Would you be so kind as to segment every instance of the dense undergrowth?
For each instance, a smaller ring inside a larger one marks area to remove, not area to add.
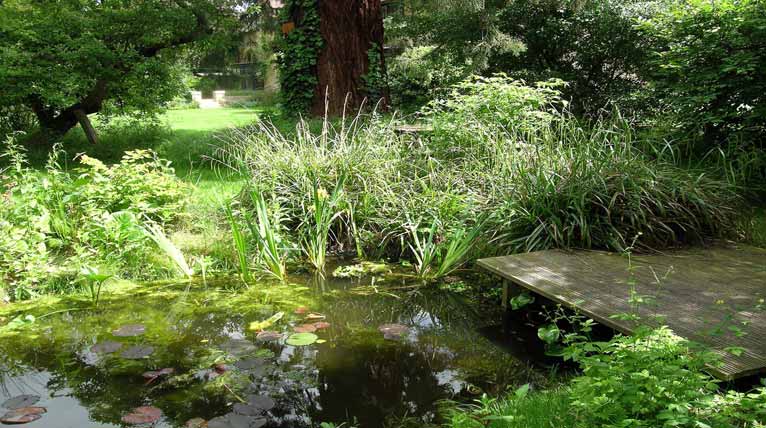
[[[455,87],[451,95],[421,113],[434,127],[433,133],[414,138],[397,134],[395,117],[355,117],[339,123],[326,123],[319,133],[300,122],[297,134],[286,135],[266,122],[231,132],[220,158],[247,177],[250,183],[241,207],[247,212],[252,192],[266,199],[283,242],[282,259],[310,254],[305,244],[320,225],[329,232],[329,245],[334,250],[356,252],[359,257],[412,260],[423,277],[442,276],[473,256],[561,247],[600,248],[622,251],[628,248],[654,249],[736,235],[737,210],[741,203],[735,183],[704,170],[678,166],[667,156],[659,157],[638,148],[646,144],[619,115],[586,123],[569,115],[553,81],[529,86],[502,76],[469,80]],[[314,217],[320,210],[331,228]],[[333,198],[332,204],[320,204],[324,198]]]
[[[171,225],[184,215],[186,185],[176,178],[168,162],[160,159],[152,151],[140,150],[126,152],[120,163],[110,166],[85,155],[79,157],[77,166],[70,170],[62,169],[58,148],[52,153],[43,173],[30,169],[23,148],[8,140],[5,155],[10,164],[0,176],[3,206],[0,216],[0,285],[13,299],[25,299],[41,293],[74,291],[84,286],[82,272],[98,270],[133,279],[150,279],[172,275],[172,266],[157,254],[144,225]]]
[[[666,328],[655,330],[643,330],[630,337],[618,336],[608,342],[583,341],[569,346],[566,356],[579,364],[582,371],[568,386],[555,390],[529,392],[527,387],[499,399],[485,397],[469,409],[454,412],[448,426],[455,428],[494,427],[618,427],[689,427],[706,428],[761,427],[766,413],[763,403],[766,399],[766,388],[761,387],[746,393],[720,390],[715,380],[704,372],[705,364],[715,364],[714,357],[674,334]]]
[[[97,265],[126,278],[149,279],[171,274],[179,265],[155,254],[151,233],[142,233],[146,222],[157,222],[187,255],[181,257],[188,266],[193,257],[206,269],[238,272],[245,281],[261,273],[284,281],[295,266],[323,271],[328,252],[354,254],[357,258],[411,263],[415,274],[426,281],[449,275],[474,257],[551,248],[658,249],[725,237],[739,237],[745,223],[738,214],[743,202],[736,177],[727,176],[727,170],[681,166],[664,150],[638,133],[618,113],[588,123],[571,116],[558,91],[562,82],[550,81],[531,86],[502,76],[472,79],[454,87],[449,96],[432,103],[419,114],[434,130],[417,136],[397,133],[397,116],[364,115],[316,124],[302,121],[292,131],[263,120],[249,127],[230,128],[191,163],[192,169],[204,159],[245,180],[245,186],[231,203],[212,189],[207,200],[192,199],[192,187],[176,179],[172,169],[152,151],[129,151],[121,162],[108,167],[88,155],[78,157],[74,165],[58,164],[69,157],[54,153],[41,174],[26,166],[23,151],[10,142],[3,182],[9,208],[2,213],[3,226],[8,230],[1,270],[7,290],[17,299],[39,292],[77,288],[72,266]],[[153,125],[137,135],[163,131]],[[170,260],[179,260],[176,250],[169,248]],[[194,235],[205,235],[202,249]],[[18,240],[25,229],[35,231]]]

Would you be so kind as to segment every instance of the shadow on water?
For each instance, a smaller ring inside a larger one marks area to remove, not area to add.
[[[273,397],[277,405],[265,413],[268,427],[309,427],[325,421],[369,428],[398,426],[406,419],[421,427],[439,423],[439,400],[471,401],[483,392],[496,393],[527,383],[545,383],[545,375],[531,367],[535,350],[531,341],[512,342],[495,327],[503,314],[497,307],[481,307],[462,296],[434,288],[414,289],[405,282],[379,280],[376,286],[371,278],[322,280],[307,277],[288,286],[259,284],[233,293],[224,286],[194,287],[186,293],[183,286],[147,286],[106,298],[100,309],[58,313],[21,328],[0,328],[0,369],[2,373],[0,401],[23,393],[42,396],[38,405],[49,409],[42,419],[24,426],[54,428],[123,426],[120,418],[138,406],[155,406],[164,412],[156,427],[181,427],[191,418],[210,419],[231,413],[233,405],[254,395]],[[269,328],[287,334],[307,323],[305,311],[321,313],[329,325],[315,333],[320,340],[306,346],[288,346],[285,341],[263,342],[248,327],[252,322],[263,320],[282,310],[286,316]],[[132,337],[114,337],[113,330],[129,324],[142,324],[146,332]],[[385,337],[378,328],[385,324],[398,324],[408,327],[400,336]],[[150,381],[141,376],[145,371],[174,368],[173,375]],[[129,359],[120,353],[130,347],[153,351],[145,358]],[[119,341],[120,351],[97,354],[95,345]],[[35,316],[61,308],[32,308]],[[513,330],[511,336],[522,337],[521,329]]]

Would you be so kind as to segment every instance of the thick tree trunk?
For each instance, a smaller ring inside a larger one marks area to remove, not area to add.
[[[385,81],[374,82],[378,87],[375,91],[371,91],[364,77],[372,71],[377,71],[381,77],[385,78],[385,62],[383,52],[384,37],[381,0],[319,0],[320,30],[324,41],[324,45],[317,62],[317,72],[318,84],[315,91],[311,112],[316,115],[339,115],[346,111],[354,112],[365,102],[376,103],[380,100],[382,109],[386,107],[388,95]],[[378,64],[369,64],[370,50],[377,51]]]
[[[77,119],[83,130],[89,142],[93,144],[98,144],[98,139],[96,131],[89,119],[87,114],[81,109],[76,109],[73,113]]]
[[[36,144],[51,144],[60,139],[71,129],[80,123],[89,141],[94,144],[98,142],[96,131],[86,115],[99,112],[107,95],[107,83],[101,79],[94,86],[88,94],[75,105],[60,111],[55,111],[48,107],[38,98],[30,98],[29,103],[37,117],[41,130],[30,138],[29,141]]]

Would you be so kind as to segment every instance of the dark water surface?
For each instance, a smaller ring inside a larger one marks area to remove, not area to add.
[[[86,300],[47,301],[5,310],[5,322],[19,315],[36,315],[36,321],[19,327],[0,327],[0,402],[23,393],[41,396],[38,405],[48,409],[40,420],[22,426],[32,428],[82,428],[124,426],[120,419],[138,406],[154,406],[164,412],[156,427],[182,427],[191,418],[211,419],[231,413],[234,405],[254,395],[270,396],[277,405],[263,415],[267,427],[309,427],[324,422],[367,428],[425,425],[439,423],[439,400],[469,402],[485,392],[496,393],[530,382],[542,382],[543,376],[522,360],[523,348],[508,352],[495,326],[503,319],[499,308],[478,306],[461,295],[431,287],[417,290],[404,281],[371,278],[326,280],[306,277],[287,285],[255,284],[245,291],[225,283],[134,286],[115,287],[94,310]],[[262,342],[248,326],[282,311],[285,317],[267,329],[291,334],[295,327],[306,323],[304,309],[324,315],[329,327],[315,333],[321,341],[307,346],[291,346],[282,341]],[[113,330],[133,323],[145,326],[145,334],[131,337],[114,337]],[[395,323],[410,328],[399,337],[384,337],[378,326]],[[107,341],[118,342],[123,347],[113,354],[98,354],[93,347]],[[174,374],[148,382],[142,375],[145,371],[173,368]],[[134,345],[138,351],[154,351],[140,360],[123,358],[120,353]],[[259,419],[250,418],[240,427],[257,426]]]

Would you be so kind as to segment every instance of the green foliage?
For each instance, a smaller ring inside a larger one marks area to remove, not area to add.
[[[175,66],[183,53],[180,47],[188,47],[195,42],[214,42],[214,30],[223,32],[233,24],[234,2],[227,0],[197,0],[181,3],[154,0],[138,2],[39,1],[7,0],[0,9],[0,51],[0,90],[4,95],[0,101],[1,108],[22,106],[35,111],[42,127],[59,137],[77,123],[73,111],[78,108],[87,113],[154,113],[184,90],[181,67]]]
[[[79,165],[70,174],[58,164],[58,151],[52,154],[44,174],[27,167],[25,153],[10,139],[5,154],[9,165],[0,176],[4,208],[0,213],[0,283],[17,299],[27,298],[35,294],[51,291],[64,291],[77,287],[78,266],[98,266],[120,275],[129,273],[138,278],[158,277],[163,269],[161,264],[152,267],[153,256],[141,227],[144,217],[164,225],[176,221],[183,210],[186,187],[177,180],[167,162],[159,159],[152,151],[127,152],[121,163],[108,167],[92,157],[81,156]]]
[[[430,227],[424,231],[420,229],[420,224],[416,223],[409,227],[410,241],[409,247],[415,259],[415,270],[420,278],[426,280],[433,280],[445,277],[463,265],[468,259],[484,228],[484,221],[479,221],[468,230],[462,227],[449,231],[440,231],[438,222],[434,221]]]
[[[374,43],[367,51],[368,61],[369,65],[368,72],[361,77],[364,84],[364,88],[368,100],[374,105],[385,96],[387,88],[386,77],[383,71],[382,64],[382,55],[381,57],[382,47]]]
[[[453,428],[553,428],[565,428],[574,426],[574,417],[569,410],[569,396],[566,388],[553,390],[521,393],[514,392],[503,398],[492,398],[484,396],[471,406],[464,411],[455,411],[451,412],[447,426]]]
[[[658,49],[653,59],[651,81],[658,94],[670,109],[672,125],[683,129],[688,139],[701,140],[703,151],[723,141],[734,139],[742,145],[755,145],[763,149],[762,141],[766,131],[766,103],[763,98],[766,87],[766,46],[763,42],[766,37],[766,8],[762,0],[693,0],[682,2],[669,2],[669,6],[643,21],[640,27],[654,42]]]
[[[578,343],[569,348],[566,356],[575,360],[582,366],[583,374],[573,380],[571,388],[572,405],[583,425],[611,427],[722,427],[749,426],[765,416],[766,390],[762,389],[750,394],[727,393],[723,395],[716,394],[717,388],[713,379],[703,371],[706,364],[713,363],[714,358],[674,334],[667,327],[652,331],[647,330],[630,337],[618,337],[607,343],[591,342]]]
[[[280,86],[282,99],[287,111],[297,113],[306,111],[310,108],[314,95],[315,88],[318,82],[316,75],[316,65],[323,43],[320,31],[320,19],[318,11],[317,0],[288,0],[283,9],[282,23],[292,22],[296,27],[284,37],[278,48],[277,58],[279,65]],[[295,16],[300,16],[300,20],[296,22]]]
[[[434,46],[417,46],[406,49],[402,54],[387,60],[387,74],[392,100],[399,108],[420,108],[455,84],[465,79],[471,74],[470,70],[447,53],[436,55]]]
[[[679,168],[669,161],[645,154],[629,124],[620,117],[585,123],[560,110],[565,106],[553,81],[530,87],[501,75],[490,78],[474,78],[455,87],[448,96],[431,104],[425,113],[435,130],[418,142],[394,133],[395,123],[373,116],[342,120],[337,124],[326,122],[317,132],[302,122],[293,134],[286,134],[266,123],[231,133],[223,159],[283,206],[286,229],[296,231],[303,225],[323,223],[305,219],[324,211],[314,208],[319,187],[335,188],[341,175],[345,177],[341,204],[330,212],[340,220],[315,235],[328,238],[316,248],[350,249],[369,257],[412,258],[426,275],[445,274],[470,256],[565,247],[624,249],[634,244],[643,248],[659,248],[728,234],[736,230],[737,209],[741,201],[735,187],[700,170]],[[412,218],[427,226],[438,224],[438,231],[412,229]],[[480,232],[473,230],[478,218],[487,218]]]
[[[303,236],[302,240],[303,250],[310,264],[318,271],[324,271],[328,241],[333,223],[342,213],[337,210],[343,196],[343,190],[346,178],[343,173],[338,177],[333,190],[329,194],[315,177],[311,176],[310,180],[314,183],[312,190],[311,205],[307,207],[301,229]]]
[[[707,364],[716,362],[714,357],[674,334],[667,327],[654,330],[642,330],[630,337],[618,336],[607,342],[578,341],[567,348],[565,355],[579,363],[582,371],[567,387],[558,390],[537,392],[517,391],[500,400],[484,397],[466,411],[456,411],[451,416],[449,426],[456,428],[491,427],[569,427],[576,428],[603,427],[607,428],[648,427],[728,428],[741,427],[760,427],[766,412],[766,388],[761,387],[746,393],[731,391],[720,391],[716,382],[704,371]]]
[[[515,77],[533,81],[554,78],[562,79],[569,84],[564,92],[566,98],[572,100],[575,111],[593,114],[608,105],[617,103],[623,107],[642,107],[628,104],[630,94],[641,87],[641,80],[649,52],[645,36],[634,27],[635,17],[648,13],[651,2],[612,0],[513,0],[507,2],[499,13],[499,29],[510,37],[517,39],[527,47],[522,53],[508,54],[498,53],[491,60],[491,70],[505,72]]]

